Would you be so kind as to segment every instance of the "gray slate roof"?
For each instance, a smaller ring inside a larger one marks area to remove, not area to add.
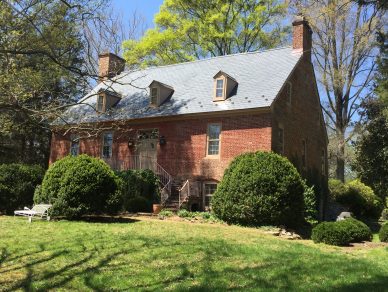
[[[124,72],[115,78],[116,82],[108,82],[99,84],[75,106],[69,109],[64,116],[68,123],[92,122],[99,121],[120,120],[167,116],[200,113],[257,108],[270,106],[303,53],[294,52],[291,47],[286,47],[259,52],[244,53],[224,56],[173,65],[155,67],[133,72]],[[231,76],[239,83],[235,94],[224,101],[213,102],[213,76],[221,70]],[[106,113],[97,115],[91,107],[80,103],[85,103],[95,106],[96,102],[96,93],[103,88],[119,93],[122,97],[119,103]],[[156,108],[149,106],[149,90],[148,85],[154,80],[161,82],[175,88],[172,97]]]

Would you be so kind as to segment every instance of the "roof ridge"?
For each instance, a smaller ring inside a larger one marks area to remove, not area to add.
[[[155,69],[184,65],[188,65],[187,64],[200,62],[207,61],[215,59],[225,58],[237,56],[242,55],[259,54],[268,52],[273,51],[280,50],[288,48],[291,48],[291,46],[282,46],[284,47],[280,47],[264,50],[260,50],[248,52],[244,52],[232,54],[217,56],[207,58],[184,62],[173,64],[164,65],[158,66],[147,67],[142,69],[138,69],[139,71]],[[134,72],[129,70],[130,71],[125,71],[121,74],[125,73],[129,73]]]

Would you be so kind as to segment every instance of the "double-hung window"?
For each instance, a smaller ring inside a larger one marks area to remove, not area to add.
[[[79,136],[77,135],[71,135],[70,140],[71,140],[70,153],[71,156],[77,156],[79,153]]]
[[[224,88],[224,80],[222,79],[217,79],[216,82],[216,98],[223,98]]]
[[[98,94],[97,101],[97,112],[103,112],[104,110],[104,97],[101,93],[99,96]]]
[[[154,105],[158,105],[158,88],[156,87],[152,87],[151,90],[151,104]]]
[[[204,197],[204,203],[205,209],[209,209],[211,206],[211,201],[212,197],[215,192],[217,188],[217,184],[215,183],[204,183],[204,193],[203,191]]]
[[[105,158],[111,158],[112,156],[113,137],[113,134],[111,133],[104,133],[103,136],[102,154],[102,157]]]
[[[208,125],[207,138],[207,154],[208,156],[219,155],[220,151],[220,142],[221,128],[221,124],[210,124]]]

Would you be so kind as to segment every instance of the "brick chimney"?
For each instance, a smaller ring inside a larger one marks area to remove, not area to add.
[[[293,50],[295,50],[302,51],[304,55],[307,60],[311,60],[312,38],[312,31],[307,21],[304,16],[299,15],[294,18],[293,24],[292,22],[293,28]]]
[[[125,66],[125,60],[122,58],[112,53],[106,52],[108,53],[103,53],[99,55],[99,82],[101,82],[108,79],[113,77],[119,74],[124,70]]]

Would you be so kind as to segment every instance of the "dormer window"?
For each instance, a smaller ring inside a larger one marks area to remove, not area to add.
[[[151,89],[151,104],[154,105],[158,105],[158,88],[154,87],[152,88]]]
[[[97,98],[97,105],[96,109],[98,112],[102,112],[106,111],[104,109],[104,102],[105,104],[104,99],[105,99],[103,94],[99,94]]]
[[[121,98],[119,94],[115,92],[113,92],[106,90],[100,90],[97,97],[96,107],[96,111],[99,113],[103,113],[115,106],[119,102]]]
[[[216,98],[223,98],[224,86],[224,80],[222,79],[217,79],[216,82]]]
[[[221,101],[225,100],[231,96],[235,90],[238,84],[236,80],[227,74],[221,71],[220,71],[213,77],[214,79],[214,90],[213,101]]]
[[[154,79],[149,86],[150,90],[150,105],[154,107],[160,106],[162,104],[169,98],[171,97],[174,92],[174,89],[170,86],[155,80]]]

